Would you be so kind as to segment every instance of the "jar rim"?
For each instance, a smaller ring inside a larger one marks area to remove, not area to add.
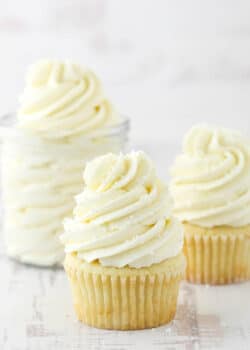
[[[111,125],[105,126],[101,128],[85,134],[81,134],[70,137],[64,137],[66,138],[75,139],[73,138],[80,139],[91,139],[101,137],[115,137],[129,134],[130,126],[130,118],[124,115],[120,115],[120,119],[118,122]],[[13,130],[18,130],[12,127],[15,125],[16,117],[16,113],[11,112],[0,115],[0,137],[4,134],[10,134]],[[48,138],[49,141],[65,139],[59,137],[54,139],[52,138]],[[34,135],[36,136],[41,139],[48,139],[39,135]],[[23,132],[32,135],[27,130]],[[18,129],[20,131],[22,129]]]

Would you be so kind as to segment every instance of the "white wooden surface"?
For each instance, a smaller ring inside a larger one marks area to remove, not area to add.
[[[167,169],[180,145],[183,134],[193,123],[206,122],[242,129],[250,133],[250,2],[246,0],[212,0],[208,1],[192,0],[53,0],[9,0],[0,2],[0,113],[15,109],[17,97],[23,88],[23,78],[28,65],[42,57],[71,58],[93,67],[103,80],[109,95],[122,113],[129,115],[132,120],[131,146],[146,150],[156,161],[161,176],[167,178]],[[42,270],[17,264],[5,257],[0,235],[0,350],[74,350],[79,349],[104,350],[175,349],[186,350],[197,349],[250,350],[250,283],[224,287],[213,287],[195,286],[183,283],[180,291],[179,306],[175,321],[170,326],[152,330],[136,332],[113,332],[91,329],[75,321],[67,280],[63,270]]]
[[[228,350],[232,349],[249,350],[250,346],[250,309],[249,304],[250,282],[238,285],[218,287],[196,286],[183,282],[180,290],[178,311],[175,319],[170,325],[150,330],[125,332],[99,330],[85,326],[76,321],[71,302],[71,298],[67,279],[63,270],[38,269],[33,267],[28,267],[7,259],[1,249],[0,262],[0,274],[1,278],[0,297],[0,350],[75,350],[81,349],[96,350],[137,350],[141,349],[150,350],[177,350],[219,349]]]

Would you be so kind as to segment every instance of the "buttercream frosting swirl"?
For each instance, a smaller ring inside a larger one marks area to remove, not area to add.
[[[180,220],[188,222],[204,227],[212,227],[225,225],[237,227],[246,225],[250,223],[250,143],[239,133],[231,130],[208,127],[206,125],[193,127],[188,133],[184,140],[183,153],[177,157],[171,171],[173,177],[170,188],[175,201],[175,213]]]
[[[112,125],[120,119],[113,106],[104,94],[100,81],[93,72],[79,65],[67,61],[63,62],[57,61],[45,60],[37,63],[30,69],[27,80],[27,84],[24,92],[20,99],[21,104],[18,115],[18,123],[19,127],[24,128],[43,137],[52,139],[69,138],[76,136],[93,133],[99,129]]]
[[[61,237],[66,253],[76,253],[80,259],[89,262],[97,260],[104,266],[122,267],[127,266],[138,268],[152,265],[177,255],[182,250],[182,229],[178,220],[172,217],[172,201],[166,186],[158,179],[151,161],[143,152],[133,152],[126,155],[107,154],[88,163],[84,172],[84,181],[86,186],[83,192],[76,197],[76,205],[73,218],[66,219],[64,224],[65,232]]]
[[[99,143],[87,143],[51,144],[19,130],[11,130],[12,132],[3,136],[4,142],[2,148],[2,197],[5,209],[4,230],[7,250],[9,255],[27,263],[42,265],[51,265],[62,262],[64,255],[64,250],[58,236],[63,232],[62,222],[64,218],[70,216],[75,205],[74,196],[83,190],[82,170],[86,162],[95,157],[110,151],[119,152],[122,148],[122,141],[109,138]]]
[[[123,148],[127,138],[128,124],[119,117],[110,102],[105,98],[99,79],[90,71],[72,62],[40,61],[32,67],[28,75],[26,88],[21,99],[21,105],[18,115],[18,119],[12,127],[0,127],[0,137],[3,142],[2,153],[2,184],[4,207],[4,233],[8,255],[27,263],[46,266],[62,263],[64,256],[64,249],[58,237],[63,231],[62,223],[64,218],[70,216],[74,207],[74,196],[82,191],[83,187],[82,170],[87,161],[108,152],[120,152]]]

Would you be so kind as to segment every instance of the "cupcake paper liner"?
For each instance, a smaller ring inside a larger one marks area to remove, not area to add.
[[[184,277],[185,265],[185,259],[182,254],[148,268],[135,269],[127,267],[123,268],[113,268],[103,267],[97,263],[89,264],[78,259],[76,256],[67,254],[64,265],[70,282],[75,310],[79,320],[89,325],[99,328],[124,330],[153,328],[169,322],[174,318],[175,314],[180,280]]]
[[[232,232],[230,234],[230,228],[222,229],[224,228],[208,229],[196,228],[192,225],[184,224],[185,229],[184,250],[187,260],[186,279],[191,282],[195,283],[210,284],[227,284],[236,282],[245,281],[250,279],[250,230],[242,230],[241,234],[239,229],[232,228]]]

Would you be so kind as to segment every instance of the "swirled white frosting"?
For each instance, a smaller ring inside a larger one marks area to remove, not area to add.
[[[43,61],[34,66],[29,75],[26,89],[22,99],[22,103],[18,116],[18,124],[7,130],[0,129],[3,140],[2,182],[5,212],[4,229],[8,254],[24,262],[40,265],[51,265],[62,262],[64,253],[59,237],[63,230],[62,223],[63,219],[71,214],[74,206],[74,196],[83,189],[82,170],[86,162],[94,157],[110,152],[120,152],[123,147],[125,133],[115,111],[108,100],[104,96],[100,83],[93,73],[74,64],[49,61]]]
[[[61,240],[65,246],[66,253],[76,253],[80,259],[89,262],[97,260],[104,266],[122,267],[127,266],[138,268],[145,267],[177,255],[182,250],[182,229],[178,220],[172,217],[172,201],[167,189],[157,177],[152,163],[143,152],[133,152],[127,155],[118,155],[108,154],[98,158],[87,164],[84,174],[86,187],[82,193],[76,197],[77,204],[74,210],[74,217],[64,221],[65,233],[61,236]]]
[[[171,171],[173,177],[170,188],[175,201],[175,212],[179,220],[189,222],[204,227],[212,227],[224,225],[237,227],[246,225],[250,223],[250,144],[241,134],[233,131],[224,129],[212,128],[205,126],[198,126],[191,129],[184,140],[183,154],[177,157]]]
[[[63,247],[58,237],[63,231],[62,223],[64,218],[72,214],[74,206],[74,196],[80,192],[83,188],[82,170],[88,160],[109,151],[118,152],[122,149],[122,141],[111,139],[99,143],[89,142],[65,144],[57,143],[52,144],[19,130],[12,130],[11,135],[4,135],[2,166],[2,180],[3,198],[5,210],[4,230],[8,254],[24,262],[39,265],[51,265],[62,262],[64,256]]]
[[[71,137],[92,133],[101,128],[112,125],[120,119],[110,102],[105,96],[100,82],[93,72],[79,65],[70,62],[50,61],[41,61],[34,65],[28,74],[27,85],[21,99],[21,106],[18,115],[19,126],[36,133],[43,137],[56,139],[60,138]]]

